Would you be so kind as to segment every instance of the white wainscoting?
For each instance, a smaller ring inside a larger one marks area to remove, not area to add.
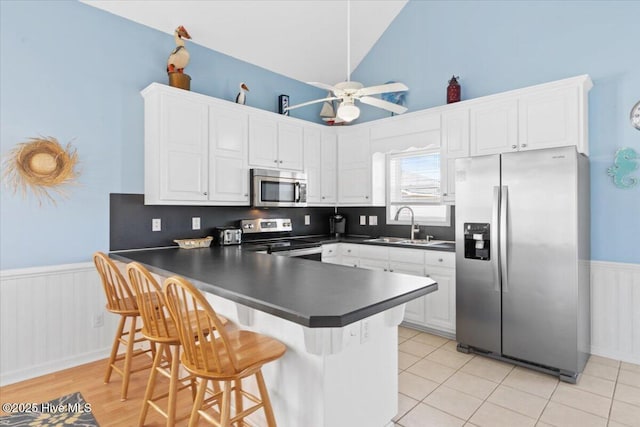
[[[93,263],[82,263],[65,265],[0,271],[0,385],[4,385],[107,357],[119,318],[104,309],[105,299],[101,284]],[[591,261],[591,284],[592,354],[640,364],[640,265]],[[102,327],[93,328],[93,317],[103,313],[104,323]]]
[[[640,264],[630,264],[596,261],[591,261],[591,344],[592,354],[607,357],[632,363],[640,364]]]
[[[4,385],[100,359],[108,357],[119,317],[104,310],[106,301],[100,280],[93,263],[73,264],[0,271],[0,385]],[[103,326],[93,328],[94,317],[102,313],[104,320]]]

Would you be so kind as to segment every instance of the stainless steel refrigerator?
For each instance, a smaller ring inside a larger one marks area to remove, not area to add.
[[[590,346],[590,281],[589,277],[590,241],[589,169],[588,158],[576,152],[575,146],[457,159],[455,166],[456,188],[456,333],[459,351],[483,354],[557,375],[564,381],[575,383],[589,356]]]

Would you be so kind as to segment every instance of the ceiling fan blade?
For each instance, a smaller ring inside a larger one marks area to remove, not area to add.
[[[283,110],[287,111],[301,107],[313,104],[322,102],[335,100],[341,98],[335,97],[326,97],[328,98],[319,99],[310,101],[287,107]]]
[[[365,96],[358,99],[363,103],[370,105],[390,111],[396,114],[401,114],[407,111],[407,108],[403,106],[389,102],[373,97]]]
[[[341,89],[331,85],[319,82],[306,82],[307,84],[323,89],[327,90],[334,93],[336,96],[340,96],[344,91]]]
[[[356,94],[356,96],[362,96],[378,94],[392,92],[396,92],[407,91],[408,87],[402,83],[390,83],[381,85],[366,87],[359,90]]]

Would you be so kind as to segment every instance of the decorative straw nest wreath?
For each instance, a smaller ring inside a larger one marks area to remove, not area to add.
[[[55,201],[49,191],[53,191],[63,196],[67,196],[61,186],[73,182],[78,175],[75,169],[78,159],[77,152],[69,143],[64,149],[55,138],[50,137],[44,138],[32,138],[27,142],[18,144],[9,154],[5,162],[5,170],[4,174],[8,186],[13,188],[14,194],[19,188],[24,196],[29,188],[41,203],[43,197],[48,199],[55,205]]]

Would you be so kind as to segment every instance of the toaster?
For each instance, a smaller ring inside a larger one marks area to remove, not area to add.
[[[237,245],[241,244],[241,238],[242,232],[240,229],[233,227],[216,227],[216,239],[218,245]]]

